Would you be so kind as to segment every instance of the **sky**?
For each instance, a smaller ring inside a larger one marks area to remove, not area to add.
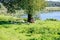
[[[60,0],[47,0],[50,1],[56,1],[60,2]]]

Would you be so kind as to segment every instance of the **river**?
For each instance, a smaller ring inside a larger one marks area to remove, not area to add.
[[[45,20],[51,18],[55,19],[60,20],[60,11],[54,11],[50,12],[42,12],[37,14],[39,15],[36,15],[40,18],[38,19]],[[27,18],[27,15],[25,15],[21,17],[26,18]]]
[[[41,20],[46,20],[48,17],[48,19],[51,18],[55,19],[60,20],[60,11],[55,11],[51,12],[44,12],[41,14],[39,14],[39,18],[43,19]]]

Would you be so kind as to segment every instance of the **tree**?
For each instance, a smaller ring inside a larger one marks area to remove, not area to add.
[[[28,22],[32,23],[33,21],[34,23],[33,16],[36,11],[40,11],[41,10],[46,6],[45,1],[46,0],[16,0],[12,1],[10,0],[7,2],[3,2],[3,3],[9,11],[13,12],[15,12],[11,10],[13,9],[14,10],[18,8],[18,9],[21,8],[24,10],[26,10],[26,11],[28,15]]]

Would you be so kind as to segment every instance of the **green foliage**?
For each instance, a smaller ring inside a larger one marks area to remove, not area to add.
[[[9,23],[20,22],[21,19],[19,18],[14,17],[10,16],[0,15],[0,24],[3,24],[6,23],[4,24]]]
[[[20,10],[21,8],[25,10],[30,11],[32,13],[39,10],[43,9],[46,5],[46,4],[45,0],[13,0],[15,1],[10,0],[9,2],[3,2],[5,1],[2,2],[4,6],[8,9],[8,12],[14,12],[14,10]]]
[[[60,40],[60,21],[36,21],[36,23],[28,24],[18,24],[20,25],[16,24],[4,24],[0,25],[0,40]],[[8,27],[8,28],[7,29],[7,27]]]
[[[33,11],[36,10],[38,10],[44,8],[45,4],[44,6],[45,1],[43,0],[24,0],[26,1],[22,0],[20,1],[21,3],[22,8],[21,6],[21,8]]]
[[[34,23],[33,17],[34,14],[32,13],[35,13],[43,9],[44,7],[45,9],[46,4],[45,0],[13,0],[15,1],[10,0],[7,2],[2,1],[4,2],[2,2],[5,7],[6,9],[7,7],[8,12],[14,13],[16,9],[17,10],[20,10],[21,9],[25,11],[26,14],[27,12],[28,16],[28,22],[33,23]],[[31,21],[32,19],[33,21]]]
[[[24,21],[27,21],[27,18],[23,18]]]
[[[59,21],[56,19],[50,18],[52,19],[45,19],[48,21]]]

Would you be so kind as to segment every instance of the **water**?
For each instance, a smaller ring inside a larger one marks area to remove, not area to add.
[[[45,20],[51,18],[55,19],[60,20],[60,11],[53,11],[51,12],[45,12],[39,13],[37,16],[40,18],[38,19]],[[22,18],[27,18],[27,15],[23,15],[25,16],[22,16]]]
[[[43,20],[47,20],[45,19],[49,18],[47,19],[51,18],[55,19],[60,20],[60,11],[56,11],[52,12],[46,12],[48,13],[44,12],[41,14],[39,14],[39,18]]]

